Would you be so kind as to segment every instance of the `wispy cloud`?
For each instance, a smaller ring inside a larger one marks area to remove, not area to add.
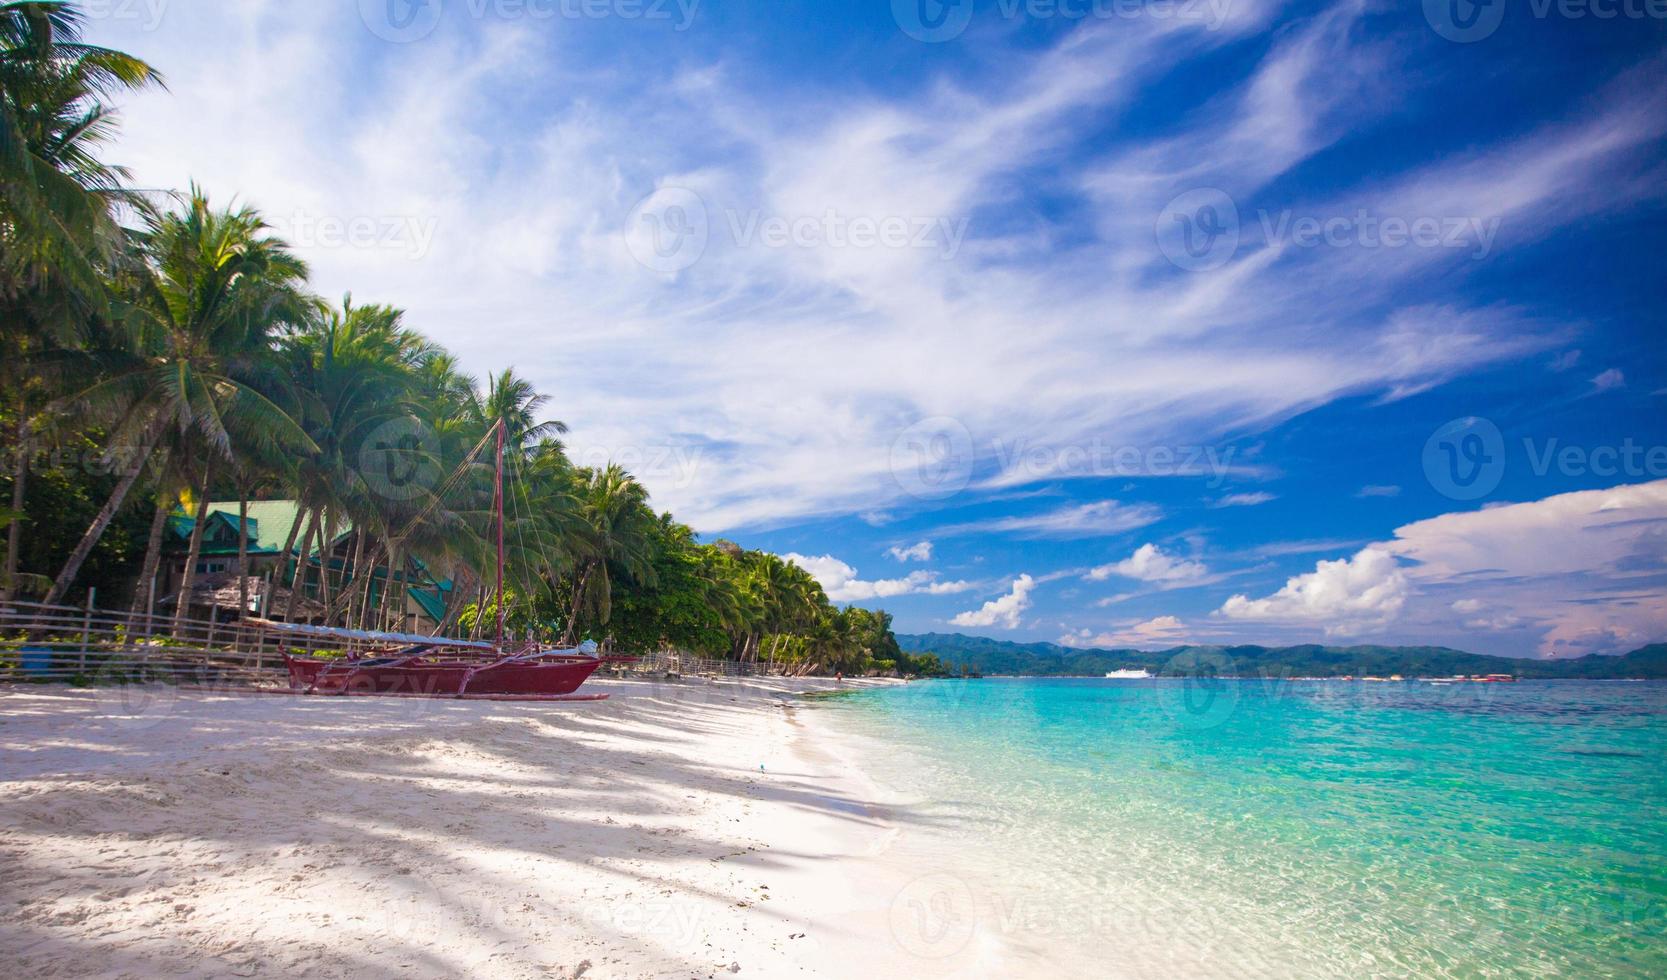
[[[1377,81],[1398,52],[1359,27],[1369,5],[1340,1],[1299,19],[1272,3],[1234,4],[1220,30],[1162,17],[1083,24],[1047,46],[990,51],[983,71],[834,96],[810,86],[770,86],[732,67],[730,48],[586,47],[580,26],[488,18],[411,45],[383,45],[365,32],[354,4],[176,3],[159,30],[123,36],[119,20],[100,21],[98,38],[140,52],[168,74],[171,89],[130,100],[116,153],[147,186],[180,187],[193,177],[280,216],[415,219],[434,230],[425,252],[303,244],[321,292],[404,305],[413,324],[453,348],[479,374],[511,364],[554,394],[576,456],[637,460],[655,500],[706,532],[780,524],[813,515],[890,513],[927,506],[897,471],[899,437],[923,419],[950,418],[966,431],[967,493],[1004,478],[996,443],[1036,446],[1054,463],[1016,472],[1047,481],[1095,447],[1174,451],[1215,444],[1347,396],[1403,397],[1466,372],[1561,344],[1556,323],[1423,288],[1466,259],[1453,249],[1314,249],[1257,241],[1260,206],[1302,214],[1437,215],[1498,222],[1500,244],[1525,242],[1661,192],[1649,181],[1621,178],[1620,162],[1661,133],[1664,109],[1638,81],[1621,80],[1578,118],[1398,171],[1375,169],[1319,195],[1282,179],[1345,136],[1394,115],[1405,92]],[[967,234],[956,252],[813,243],[776,248],[733,233],[751,217],[813,218],[827,215],[962,222]],[[1219,270],[1179,270],[1153,244],[1154,221],[1177,194],[1207,185],[1242,203],[1245,245]],[[668,187],[690,191],[705,213],[708,241],[696,263],[673,271],[644,267],[629,247],[638,202]],[[1137,109],[1155,78],[1219,75],[1220,92],[1177,110],[1161,137],[1105,138],[1103,128]],[[1062,537],[1130,531],[1158,515],[1137,505],[994,523],[993,533]],[[648,464],[670,443],[691,463],[658,471]],[[1087,202],[1063,215],[1036,200]]]
[[[1278,499],[1277,495],[1263,491],[1237,493],[1226,495],[1211,502],[1210,507],[1219,508],[1257,506]]]
[[[1147,504],[1126,504],[1111,500],[1063,507],[1031,515],[1004,517],[953,525],[939,529],[937,533],[944,536],[974,534],[1009,534],[1026,538],[1085,538],[1117,535],[1153,524],[1162,518],[1162,511],[1155,506]]]

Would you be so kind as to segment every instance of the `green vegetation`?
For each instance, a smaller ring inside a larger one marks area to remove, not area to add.
[[[97,587],[104,606],[157,576],[166,525],[176,513],[194,519],[181,592],[190,593],[210,500],[295,500],[300,509],[282,553],[317,554],[349,524],[360,532],[339,577],[299,561],[282,566],[293,595],[316,596],[333,624],[377,629],[395,614],[368,586],[378,568],[404,568],[412,558],[453,584],[441,629],[487,636],[496,624],[495,436],[505,438],[506,625],[516,635],[554,643],[598,639],[627,654],[667,648],[813,671],[935,673],[937,660],[899,651],[886,613],[834,607],[810,575],[773,555],[697,540],[691,529],[652,509],[646,489],[621,467],[585,468],[570,462],[559,439],[566,427],[543,414],[549,399],[508,369],[481,384],[461,371],[456,357],[408,327],[397,307],[320,300],[308,288],[308,269],[252,207],[217,207],[201,189],[143,196],[126,188],[127,174],[97,156],[114,131],[113,97],[162,82],[141,60],[81,42],[81,12],[62,0],[0,1],[0,385],[6,458],[4,597],[28,592],[58,603]],[[248,524],[239,520],[239,556],[248,555]]]
[[[1440,647],[1329,646],[1307,645],[1273,648],[1258,646],[1184,646],[1162,651],[1074,649],[1051,643],[1023,644],[971,636],[937,633],[899,636],[898,641],[907,651],[930,651],[960,674],[962,664],[980,673],[999,675],[1099,677],[1112,670],[1141,668],[1157,675],[1185,674],[1195,669],[1200,654],[1225,657],[1239,677],[1312,677],[1375,676],[1432,677],[1507,673],[1522,678],[1667,679],[1667,644],[1654,644],[1621,656],[1593,656],[1557,661],[1484,656]]]

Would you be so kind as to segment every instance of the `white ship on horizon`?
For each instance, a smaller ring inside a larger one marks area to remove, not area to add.
[[[1104,675],[1106,679],[1148,679],[1154,676],[1143,669],[1122,669],[1108,672]]]

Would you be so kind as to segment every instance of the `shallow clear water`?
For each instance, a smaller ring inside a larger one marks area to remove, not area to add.
[[[897,795],[898,854],[920,873],[896,898],[892,930],[902,945],[925,957],[950,957],[971,944],[997,944],[1017,961],[1140,976],[1667,976],[1667,684],[1567,682],[1437,686],[1419,683],[989,680],[925,682],[862,694],[829,709],[829,720],[870,743],[877,781]]]

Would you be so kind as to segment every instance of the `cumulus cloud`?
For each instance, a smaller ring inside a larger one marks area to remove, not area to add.
[[[1080,629],[1062,636],[1058,641],[1061,645],[1082,648],[1092,648],[1156,646],[1172,645],[1185,639],[1190,631],[1184,622],[1172,615],[1163,615],[1144,621],[1132,620],[1113,629],[1096,634],[1090,629]]]
[[[1030,574],[1021,574],[1013,583],[1011,589],[1007,594],[983,604],[980,609],[957,614],[949,621],[954,625],[966,627],[997,627],[1011,630],[1019,628],[1023,613],[1028,610],[1031,604],[1030,594],[1037,584]]]
[[[915,544],[907,546],[892,546],[887,553],[894,559],[901,562],[916,561],[930,561],[933,551],[933,545],[931,541],[921,541]]]
[[[1393,554],[1377,546],[1365,548],[1349,559],[1318,562],[1313,572],[1291,577],[1280,591],[1262,599],[1252,599],[1243,594],[1231,597],[1220,609],[1221,614],[1231,619],[1315,623],[1322,624],[1328,635],[1348,636],[1383,626],[1400,614],[1410,592],[1409,581]]]
[[[1179,558],[1167,554],[1157,545],[1148,543],[1137,549],[1130,557],[1119,562],[1095,567],[1085,577],[1094,581],[1103,581],[1115,575],[1152,583],[1167,584],[1196,583],[1209,575],[1209,570],[1203,563]]]
[[[781,556],[785,560],[809,572],[821,585],[832,602],[854,602],[914,594],[945,595],[969,591],[974,587],[972,583],[961,581],[940,581],[936,573],[918,570],[903,578],[868,581],[860,579],[856,568],[830,555],[812,556],[789,553]]]
[[[1446,514],[1398,528],[1393,541],[1379,546],[1407,562],[1407,575],[1419,588],[1461,615],[1485,614],[1473,628],[1527,629],[1542,656],[1574,656],[1590,653],[1621,653],[1667,636],[1667,480],[1551,496],[1540,500]]]

